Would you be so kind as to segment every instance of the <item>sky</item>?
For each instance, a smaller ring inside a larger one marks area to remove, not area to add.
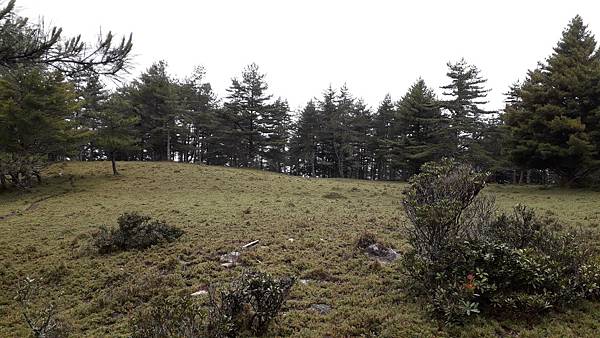
[[[346,84],[354,96],[361,98],[374,109],[388,92],[397,101],[420,76],[439,96],[443,92],[439,87],[448,83],[446,62],[464,59],[477,66],[488,81],[488,109],[501,109],[504,105],[504,94],[512,83],[525,77],[527,71],[549,56],[571,18],[579,13],[592,32],[600,33],[600,1],[592,0],[547,1],[521,0],[490,1],[442,0],[399,1],[269,0],[158,1],[148,0],[16,0],[19,14],[35,19],[43,17],[46,23],[63,27],[66,36],[81,34],[89,41],[94,41],[99,32],[110,30],[118,35],[133,33],[134,55],[130,78],[137,76],[155,61],[166,60],[173,76],[183,77],[190,74],[197,65],[205,66],[207,79],[220,97],[224,97],[233,77],[238,76],[246,65],[255,62],[266,75],[270,93],[288,99],[293,110],[299,110],[310,98],[319,97],[328,86],[339,87]]]

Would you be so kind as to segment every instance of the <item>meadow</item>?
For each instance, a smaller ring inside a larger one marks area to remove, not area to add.
[[[60,319],[68,325],[73,337],[126,337],[130,333],[129,318],[153,298],[205,290],[210,285],[224,285],[240,274],[243,267],[252,267],[278,276],[293,275],[302,280],[293,287],[288,303],[268,333],[273,336],[322,337],[360,336],[403,337],[516,337],[595,337],[600,329],[600,302],[583,302],[564,311],[552,311],[541,317],[477,319],[461,327],[446,327],[430,318],[422,303],[409,297],[402,288],[399,260],[383,265],[356,248],[356,239],[366,231],[375,233],[378,238],[401,253],[408,248],[403,229],[406,222],[401,204],[404,183],[294,177],[254,170],[159,162],[119,162],[120,176],[111,176],[109,162],[72,163],[53,164],[44,174],[45,181],[28,192],[12,191],[0,194],[0,337],[24,337],[29,332],[14,298],[18,280],[26,277],[42,281],[47,298],[56,301]],[[600,192],[529,186],[489,185],[483,192],[495,194],[499,207],[506,210],[518,203],[525,203],[544,215],[554,216],[570,226],[589,230],[595,238],[600,222]],[[90,234],[101,225],[113,226],[120,213],[136,211],[181,227],[186,233],[178,240],[142,251],[131,251],[105,255],[92,254],[89,249]],[[230,268],[221,266],[220,255],[241,250],[241,265]],[[331,311],[315,311],[315,304],[326,304]],[[243,250],[240,246],[257,240],[258,244]]]

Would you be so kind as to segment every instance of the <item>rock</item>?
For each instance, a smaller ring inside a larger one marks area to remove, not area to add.
[[[309,280],[307,279],[299,279],[299,283],[303,285],[307,285],[309,284]]]
[[[293,242],[294,242],[294,238],[289,238],[288,241]]]
[[[240,254],[239,252],[235,251],[220,256],[220,261],[222,262],[231,263],[235,263],[239,260]]]
[[[387,248],[380,244],[376,243],[367,247],[367,252],[370,256],[374,257],[381,262],[385,263],[394,261],[398,259],[399,255],[396,251],[390,248]]]
[[[236,264],[237,263],[228,262],[227,263],[223,263],[220,265],[226,268],[229,268],[235,266]]]
[[[317,312],[322,315],[324,315],[328,314],[331,310],[331,306],[324,304],[313,304],[311,307],[311,309]]]
[[[199,290],[199,291],[192,293],[191,296],[196,296],[207,295],[208,293],[208,291],[206,290]]]

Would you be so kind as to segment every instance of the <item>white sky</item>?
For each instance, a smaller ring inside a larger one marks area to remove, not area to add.
[[[205,65],[208,80],[218,95],[223,97],[232,77],[237,76],[245,65],[255,61],[266,75],[271,94],[287,98],[292,108],[297,109],[330,85],[338,87],[346,83],[353,94],[375,108],[387,92],[398,100],[420,75],[441,96],[440,86],[446,84],[446,63],[463,57],[480,68],[491,89],[488,108],[503,108],[504,94],[510,84],[524,77],[527,71],[549,55],[571,18],[579,13],[592,31],[600,34],[600,2],[596,0],[542,1],[511,0],[503,1],[390,1],[366,0],[362,1],[216,0],[211,1],[95,0],[16,0],[21,14],[33,18],[43,16],[46,22],[63,27],[67,36],[81,33],[89,40],[93,40],[101,28],[120,34],[132,32],[134,37],[135,68],[131,74],[137,75],[157,60],[165,59],[173,75],[184,76],[190,73],[195,65]]]

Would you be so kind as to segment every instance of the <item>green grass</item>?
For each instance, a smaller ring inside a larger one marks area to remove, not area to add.
[[[169,163],[119,163],[121,177],[110,177],[110,163],[73,163],[56,165],[47,170],[45,183],[26,193],[16,191],[0,194],[0,215],[12,215],[0,220],[0,337],[21,337],[29,333],[14,300],[16,281],[21,277],[43,278],[45,288],[57,301],[61,319],[70,325],[74,336],[128,336],[128,320],[137,308],[166,288],[172,293],[192,293],[208,285],[226,282],[239,275],[242,267],[228,269],[220,266],[219,256],[254,240],[260,240],[259,244],[242,252],[242,264],[280,275],[293,275],[310,280],[307,285],[297,283],[284,310],[270,331],[271,335],[311,337],[334,336],[442,337],[447,336],[533,337],[544,336],[595,336],[600,330],[600,303],[585,302],[565,311],[519,321],[507,319],[479,319],[461,328],[445,328],[428,318],[422,305],[412,300],[401,288],[397,262],[380,266],[354,247],[355,239],[367,229],[401,252],[407,248],[401,229],[405,219],[400,205],[403,183],[301,178],[250,170]],[[167,221],[184,229],[186,233],[178,241],[148,249],[102,256],[86,253],[85,248],[94,229],[103,224],[114,226],[117,216],[126,211],[136,211]],[[506,209],[519,202],[536,208],[543,214],[553,215],[572,225],[597,230],[600,219],[600,193],[581,190],[542,189],[534,187],[491,186],[484,191],[496,194],[499,205]],[[324,316],[311,309],[311,304],[329,304],[333,310]]]

